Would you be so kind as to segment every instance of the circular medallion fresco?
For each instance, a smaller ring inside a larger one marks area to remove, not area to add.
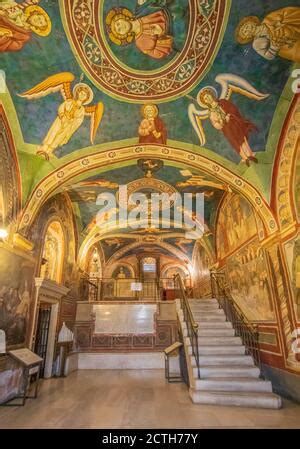
[[[74,52],[82,68],[97,87],[114,97],[130,102],[161,102],[178,98],[191,90],[202,79],[215,56],[222,38],[231,2],[227,0],[121,0],[95,0],[91,2],[84,0],[63,0],[61,4],[62,18]]]

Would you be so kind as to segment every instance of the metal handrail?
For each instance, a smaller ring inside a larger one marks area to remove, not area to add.
[[[187,328],[187,333],[190,340],[192,349],[192,353],[195,359],[197,367],[198,374],[198,378],[200,378],[200,367],[198,339],[198,334],[199,326],[196,322],[192,313],[189,302],[187,298],[183,282],[181,277],[178,273],[175,277],[175,285],[178,285],[179,288],[177,289],[181,303],[181,308],[183,312],[184,318]]]
[[[234,303],[233,304],[235,308],[240,313],[244,320],[247,324],[248,325],[254,329],[257,327],[253,324],[244,314],[244,313],[240,307],[236,302],[232,296],[229,288],[228,287],[226,288],[225,282],[221,287],[217,279],[216,280],[216,281],[218,285],[218,290],[221,291],[225,292],[227,299]],[[226,280],[226,274],[223,272],[215,272],[211,271],[211,277],[217,278],[218,277],[222,277]]]
[[[212,294],[218,301],[219,307],[223,309],[225,313],[227,321],[231,322],[235,331],[235,335],[240,337],[246,349],[246,353],[252,355],[253,358],[256,365],[261,369],[260,348],[258,326],[250,322],[241,309],[235,301],[225,283],[226,276],[224,272],[215,272],[211,271]],[[220,282],[221,278],[225,279],[221,286]]]
[[[82,277],[80,284],[80,296],[84,302],[85,301],[99,302],[103,300],[108,298],[105,288],[112,286],[116,283],[117,284],[119,280],[122,281],[123,279],[108,278],[86,277]],[[174,284],[174,278],[146,279],[141,282],[139,278],[124,278],[128,282],[137,283],[141,283],[143,286],[143,292],[136,292],[134,296],[137,301],[144,294],[148,295],[151,291],[154,300],[159,301],[164,299],[163,294],[163,287],[162,285],[163,281],[172,281]],[[111,296],[114,296],[114,293],[111,293]],[[175,283],[174,285],[174,292],[175,290]]]

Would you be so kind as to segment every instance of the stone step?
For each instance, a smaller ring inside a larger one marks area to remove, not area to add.
[[[208,346],[202,345],[197,347],[199,347],[199,355],[225,355],[223,354],[230,355],[245,355],[245,347],[242,345],[220,346],[219,345],[213,346]],[[191,345],[188,345],[188,354],[192,356],[192,349]]]
[[[218,308],[214,309],[208,308],[210,309],[191,309],[192,311],[193,316],[212,315],[225,315],[224,311],[223,310]]]
[[[198,376],[198,371],[190,340],[187,336],[186,324],[182,322],[183,333],[185,337],[185,345],[191,366],[194,385],[190,390],[190,395],[194,403],[230,406],[276,409],[281,408],[281,398],[273,393],[271,382],[260,379],[260,369],[254,365],[252,357],[248,355],[240,337],[236,337],[232,324],[226,321],[225,313],[219,306],[217,300],[192,300],[190,304],[194,318],[199,325],[198,334],[198,343],[200,370],[200,380]]]
[[[207,316],[214,316],[225,315],[224,311],[222,309],[218,309],[212,310],[211,309],[207,310],[196,310],[192,309],[192,311],[194,318],[198,317],[202,317],[202,316],[206,317]]]
[[[203,322],[224,322],[226,321],[226,317],[225,315],[213,314],[206,314],[199,317],[195,317],[195,321],[200,324]]]
[[[235,340],[241,337],[234,337],[234,329],[230,328],[230,326],[220,326],[220,328],[216,328],[206,327],[202,325],[205,323],[201,323],[198,330],[198,338],[200,338],[199,343],[205,343],[207,340],[207,344],[212,346],[217,344],[221,345],[228,344],[228,345],[233,344],[241,344],[241,340]],[[188,335],[187,326],[182,326],[183,337],[187,337]],[[228,323],[217,323],[221,325]],[[210,331],[207,335],[206,331]]]
[[[209,303],[205,304],[197,303],[190,303],[190,307],[192,310],[196,310],[198,309],[202,310],[210,309],[215,310],[219,310],[220,308],[218,303]]]
[[[273,393],[241,392],[235,392],[205,391],[196,391],[191,389],[190,392],[191,397],[194,403],[201,404],[221,405],[226,406],[252,407],[259,408],[273,409],[277,409],[281,408],[282,404],[281,398]]]
[[[260,370],[255,366],[233,366],[229,365],[229,366],[225,365],[221,366],[206,366],[202,365],[200,368],[200,378],[216,378],[225,377],[229,378],[236,377],[247,377],[258,378],[260,374]],[[197,367],[193,367],[193,375],[197,378],[198,372]]]
[[[231,322],[223,321],[200,321],[199,328],[200,329],[208,329],[206,328],[212,329],[216,329],[214,328],[221,329],[232,329],[233,327]]]
[[[204,391],[225,391],[229,392],[231,391],[262,392],[267,392],[272,393],[272,383],[261,379],[249,378],[217,378],[207,379],[203,378],[201,379],[195,378],[195,390]]]
[[[230,354],[220,355],[204,355],[200,354],[199,357],[200,366],[221,366],[225,365],[230,366],[228,365],[235,366],[254,366],[253,360],[251,356],[243,354],[235,355]],[[192,365],[196,365],[195,361],[193,356],[192,359]]]
[[[202,328],[198,330],[198,336],[201,337],[220,336],[226,337],[235,335],[235,332],[233,328],[212,328],[214,329],[208,328]]]
[[[199,305],[206,306],[215,305],[219,306],[220,305],[218,301],[216,300],[197,300],[189,299],[189,304],[192,305]]]
[[[242,341],[240,337],[232,336],[198,336],[198,341],[199,347],[202,345],[208,346],[210,345],[214,346],[215,345],[226,346],[237,345],[241,345]]]
[[[217,315],[223,315],[224,313],[223,309],[215,308],[216,309],[210,308],[198,308],[200,309],[191,308],[192,314],[195,315],[204,315],[208,314]]]
[[[197,309],[191,308],[193,316],[197,316],[208,315],[225,315],[223,310],[218,308],[214,309],[210,308],[203,309]]]

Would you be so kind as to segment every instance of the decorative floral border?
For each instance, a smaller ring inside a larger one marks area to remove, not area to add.
[[[205,74],[215,56],[221,42],[221,38],[223,34],[231,4],[231,0],[215,0],[205,9],[202,0],[190,0],[190,25],[185,46],[179,56],[166,66],[158,70],[146,73],[131,69],[117,62],[107,44],[100,15],[101,7],[101,0],[95,0],[91,3],[84,0],[62,0],[61,5],[61,11],[67,34],[79,63],[97,87],[111,95],[126,101],[143,102],[151,101],[160,102],[177,98],[192,90]]]
[[[300,95],[296,95],[293,101],[284,126],[274,165],[272,190],[273,194],[272,201],[272,206],[276,211],[279,224],[281,230],[296,225],[297,217],[294,198],[293,185],[294,178],[293,176],[294,166],[300,142],[299,140],[300,132]]]
[[[136,161],[136,159],[141,157],[157,158],[166,161],[170,160],[176,162],[201,170],[210,175],[213,175],[224,184],[230,186],[233,190],[238,192],[248,200],[255,208],[265,226],[267,235],[272,235],[279,229],[271,209],[259,192],[249,183],[221,165],[201,155],[197,155],[183,149],[165,146],[155,145],[138,146],[134,145],[119,148],[112,151],[110,150],[91,154],[88,156],[76,159],[53,171],[47,176],[36,186],[26,204],[19,222],[19,232],[26,236],[31,225],[35,219],[42,205],[49,198],[58,191],[64,185],[82,174],[90,172],[101,167],[108,167],[113,164],[122,163],[128,161]]]

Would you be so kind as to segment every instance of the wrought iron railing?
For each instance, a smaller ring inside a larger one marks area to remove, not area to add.
[[[136,278],[115,279],[111,278],[100,278],[84,277],[81,279],[80,290],[80,298],[82,301],[95,302],[113,300],[156,301],[175,300],[175,284],[174,278],[151,279],[140,282],[140,280]]]
[[[184,320],[186,324],[187,328],[187,334],[190,340],[191,345],[192,349],[192,353],[195,359],[198,373],[198,377],[200,378],[200,364],[199,355],[198,336],[198,332],[199,326],[195,321],[189,303],[184,285],[180,275],[175,275],[175,281],[176,293],[181,302],[181,308],[183,312]]]
[[[235,331],[235,335],[240,337],[246,349],[246,354],[252,355],[255,364],[261,369],[261,365],[260,350],[258,326],[250,322],[245,315],[232,296],[229,289],[226,285],[226,276],[224,272],[217,272],[211,271],[212,296],[218,300],[219,307],[223,309],[225,313],[227,321],[231,322]]]
[[[82,278],[80,282],[79,296],[81,300],[90,302],[94,302],[98,301],[99,293],[99,279],[97,278]]]

